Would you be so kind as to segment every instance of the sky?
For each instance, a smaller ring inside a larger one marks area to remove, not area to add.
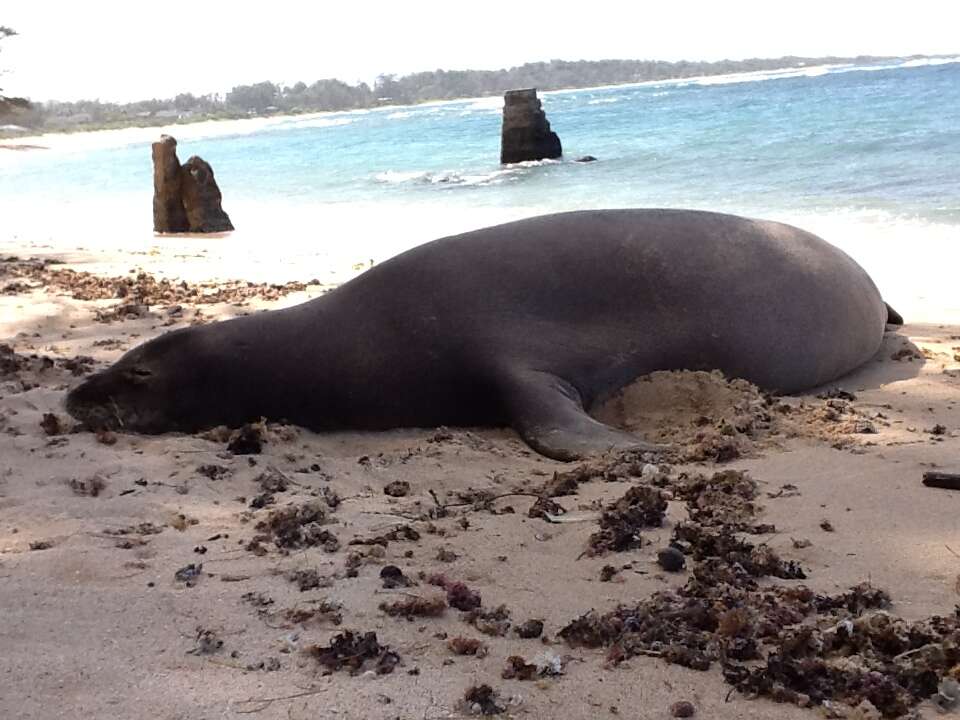
[[[598,59],[712,60],[778,56],[960,54],[960,0],[810,0],[785,3],[768,0],[579,1],[485,0],[464,3],[451,0],[325,1],[166,0],[148,4],[134,0],[4,0],[0,7],[0,22],[21,34],[0,44],[0,85],[6,94],[41,100],[96,99],[118,101],[171,97],[180,92],[225,92],[236,85],[268,80],[285,84],[334,77],[350,82],[372,82],[378,74],[442,69],[496,69],[534,61]]]

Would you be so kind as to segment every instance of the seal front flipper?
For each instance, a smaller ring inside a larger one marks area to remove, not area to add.
[[[549,373],[538,371],[513,372],[509,380],[502,385],[503,403],[510,423],[527,444],[539,453],[556,460],[569,461],[611,451],[640,450],[658,451],[665,448],[647,443],[632,435],[608,426],[593,419],[584,410],[580,393],[569,382]]]

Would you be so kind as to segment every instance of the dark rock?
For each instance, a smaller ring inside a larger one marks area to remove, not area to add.
[[[230,220],[221,207],[222,197],[210,165],[195,155],[181,166],[176,153],[177,142],[172,136],[162,135],[160,141],[152,144],[152,152],[154,171],[154,197],[153,201],[154,231],[162,233],[193,232],[205,233],[229,231],[234,229]]]
[[[658,552],[657,561],[661,568],[669,572],[677,572],[684,568],[685,564],[685,557],[683,553],[675,547],[670,546],[662,549]]]
[[[154,173],[154,188],[153,207],[154,231],[164,233],[186,232],[189,228],[187,217],[182,200],[182,185],[180,164],[176,154],[176,141],[172,136],[162,135],[160,141],[152,144],[152,153]]]
[[[504,102],[501,145],[501,163],[505,164],[546,159],[558,158],[563,154],[560,140],[556,133],[552,132],[535,89],[508,90],[504,96]]]
[[[222,195],[216,183],[211,165],[194,155],[181,167],[182,189],[182,200],[190,231],[206,233],[232,231],[234,228],[228,216],[221,207]]]
[[[597,158],[591,155],[585,155],[575,159],[575,162],[582,163],[594,162],[597,161]]]

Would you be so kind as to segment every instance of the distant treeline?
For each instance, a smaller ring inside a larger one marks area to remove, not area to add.
[[[537,62],[502,70],[428,71],[404,76],[380,75],[372,87],[365,83],[351,85],[335,79],[325,79],[309,84],[300,82],[288,87],[269,82],[237,86],[224,95],[215,94],[199,96],[184,92],[171,99],[155,99],[123,104],[95,101],[35,103],[29,110],[20,110],[3,121],[43,131],[148,125],[216,118],[232,118],[261,115],[368,108],[388,104],[413,104],[427,101],[499,95],[510,89],[528,87],[549,90],[599,86],[839,63],[869,63],[892,58],[870,56],[810,58],[787,56],[774,59],[727,60],[716,62],[622,60]]]

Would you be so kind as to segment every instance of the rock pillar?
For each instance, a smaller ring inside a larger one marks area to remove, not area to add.
[[[560,140],[556,133],[552,132],[535,89],[519,89],[507,91],[504,96],[504,102],[501,145],[501,163],[505,164],[526,161],[558,158],[563,154]]]

